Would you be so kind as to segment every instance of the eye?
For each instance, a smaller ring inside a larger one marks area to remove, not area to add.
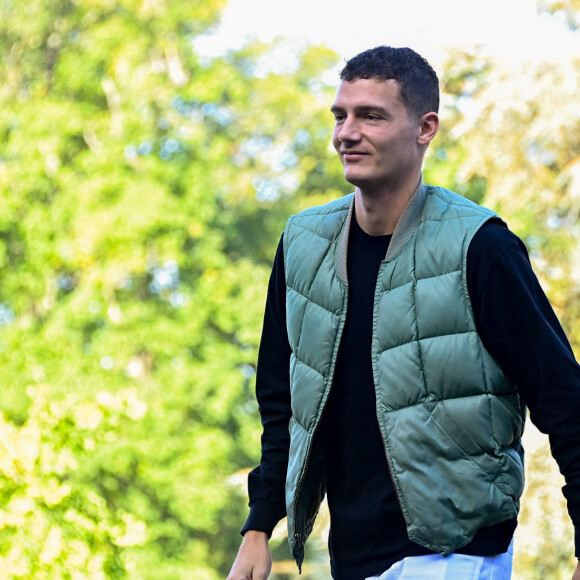
[[[335,122],[341,122],[344,120],[345,116],[344,114],[340,113],[335,113],[334,116]]]
[[[376,121],[380,120],[381,117],[375,114],[374,114],[368,113],[365,118],[370,121]]]

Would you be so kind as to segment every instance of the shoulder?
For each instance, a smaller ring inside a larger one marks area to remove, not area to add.
[[[525,286],[534,283],[535,278],[525,245],[520,238],[513,233],[499,220],[494,219],[487,222],[479,229],[469,244],[467,255],[467,278],[468,288],[473,300],[477,302],[476,292],[484,293],[490,291],[492,287],[505,289]]]
[[[428,185],[427,188],[427,204],[431,207],[432,211],[440,211],[442,219],[462,218],[471,217],[495,217],[498,215],[488,208],[478,205],[472,201],[446,188]]]
[[[354,194],[352,193],[334,200],[325,204],[311,207],[304,210],[290,217],[289,220],[296,221],[304,218],[325,216],[350,210]]]
[[[477,231],[472,240],[469,247],[469,253],[472,258],[485,258],[486,261],[494,262],[506,254],[512,252],[519,254],[527,260],[529,259],[526,247],[524,243],[519,237],[509,230],[507,226],[498,218],[494,218],[489,220]]]
[[[336,237],[342,229],[351,208],[354,194],[350,194],[324,205],[312,207],[290,217],[287,222],[284,234],[284,239],[285,247],[303,234],[307,233],[327,240]]]

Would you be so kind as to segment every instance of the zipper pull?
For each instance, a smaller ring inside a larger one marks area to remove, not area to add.
[[[295,560],[298,567],[299,574],[303,573],[302,572],[302,566],[304,558],[304,551],[302,537],[301,533],[295,532],[293,538],[294,540],[292,548],[292,554]]]

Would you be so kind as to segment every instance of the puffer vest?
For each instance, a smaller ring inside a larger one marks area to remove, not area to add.
[[[517,516],[524,481],[521,439],[524,418],[517,391],[485,348],[477,332],[466,283],[466,258],[470,241],[479,228],[496,214],[444,189],[420,184],[401,216],[377,278],[373,317],[372,358],[378,420],[390,471],[410,539],[444,556],[469,543],[479,529]],[[354,193],[324,206],[312,208],[289,218],[283,237],[287,292],[286,302],[288,335],[291,348],[290,375],[292,415],[289,428],[291,437],[286,490],[289,541],[292,553],[300,569],[304,556],[304,544],[310,533],[325,491],[324,459],[314,444],[314,436],[330,391],[342,332],[346,320],[348,300],[346,256]]]

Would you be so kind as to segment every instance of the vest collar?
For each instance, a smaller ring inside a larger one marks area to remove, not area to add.
[[[348,285],[347,271],[347,251],[350,228],[351,223],[354,210],[354,193],[350,194],[352,198],[347,216],[337,241],[337,247],[335,257],[335,270],[337,278],[346,285]]]
[[[417,187],[402,213],[398,221],[386,254],[386,260],[390,261],[400,253],[420,221],[427,196],[427,186],[424,185],[421,178]]]
[[[418,186],[406,206],[397,224],[387,251],[386,260],[392,260],[400,253],[413,232],[419,223],[426,200],[427,196],[427,188],[420,179]],[[347,216],[337,241],[337,248],[335,258],[335,268],[338,279],[345,284],[348,284],[347,271],[347,251],[349,234],[354,208],[354,194],[351,194],[352,198]]]

